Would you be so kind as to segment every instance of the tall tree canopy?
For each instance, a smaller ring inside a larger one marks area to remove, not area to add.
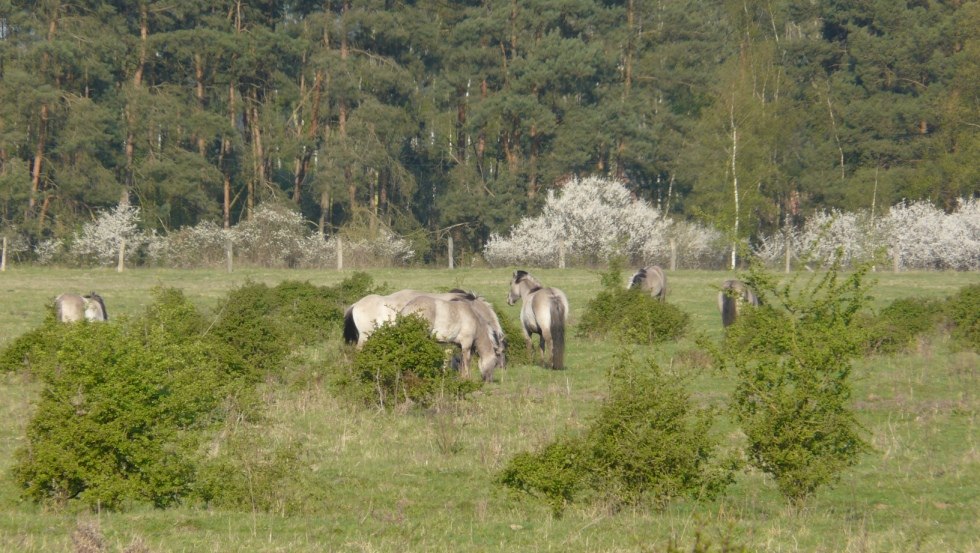
[[[351,226],[373,234],[383,225],[400,232],[451,233],[463,247],[474,248],[541,206],[547,191],[574,177],[593,174],[622,178],[634,193],[675,216],[701,217],[742,240],[823,208],[857,209],[922,198],[950,210],[958,198],[980,195],[980,30],[980,4],[969,0],[819,0],[801,3],[790,0],[489,0],[393,2],[374,0],[188,2],[0,0],[0,227],[13,227],[34,240],[69,234],[97,211],[125,200],[141,206],[145,225],[164,232],[207,220],[227,226],[249,216],[257,202],[291,202],[325,234]]]

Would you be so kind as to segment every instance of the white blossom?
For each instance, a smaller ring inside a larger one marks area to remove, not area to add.
[[[510,231],[509,238],[493,233],[484,248],[484,256],[492,265],[527,264],[539,266],[553,266],[558,262],[560,243],[564,243],[566,256],[588,262],[604,262],[614,256],[623,255],[638,263],[665,262],[669,255],[671,237],[676,241],[679,250],[692,260],[704,258],[706,250],[712,248],[717,233],[691,224],[680,224],[663,217],[659,211],[645,201],[634,199],[622,182],[596,177],[568,181],[559,194],[549,191],[542,213],[535,217],[525,217]]]

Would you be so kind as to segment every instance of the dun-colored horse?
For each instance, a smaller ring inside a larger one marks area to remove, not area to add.
[[[760,306],[760,301],[758,297],[748,285],[741,281],[733,279],[729,279],[724,282],[718,295],[718,305],[721,312],[723,326],[727,327],[734,323],[744,305]]]
[[[533,352],[531,335],[537,333],[540,337],[539,346],[544,364],[555,369],[564,369],[565,330],[569,309],[567,297],[559,288],[545,287],[526,271],[518,270],[513,275],[507,302],[512,306],[518,299],[522,300],[521,315],[522,329],[528,350]]]
[[[59,322],[75,322],[84,320],[92,322],[101,321],[107,321],[108,317],[103,298],[94,292],[84,296],[72,294],[61,294],[55,300],[56,317]]]
[[[420,295],[408,303],[400,312],[405,315],[418,314],[428,321],[434,337],[440,342],[453,343],[460,346],[462,353],[461,377],[469,378],[469,368],[472,351],[476,351],[480,358],[479,365],[481,376],[485,382],[492,380],[493,372],[502,358],[497,355],[498,347],[492,327],[478,314],[473,301],[460,297],[447,300],[425,295]]]
[[[648,293],[662,302],[665,302],[667,291],[667,281],[666,276],[662,268],[656,265],[652,265],[639,269],[630,279],[628,288],[638,288]]]

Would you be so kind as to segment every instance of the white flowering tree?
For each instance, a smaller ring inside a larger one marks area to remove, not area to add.
[[[484,249],[484,257],[493,265],[522,264],[541,266],[554,266],[558,263],[562,244],[567,256],[589,262],[604,262],[617,255],[625,255],[635,262],[645,263],[664,260],[669,254],[671,238],[683,241],[677,244],[681,252],[692,252],[691,258],[699,258],[715,239],[717,233],[689,224],[681,226],[662,216],[658,210],[645,201],[634,200],[622,182],[596,177],[569,181],[558,194],[550,190],[541,214],[535,217],[524,217],[510,232],[508,237],[492,234]]]
[[[847,213],[838,211],[818,212],[807,219],[802,228],[787,227],[777,234],[760,237],[754,249],[756,255],[768,263],[777,263],[784,257],[788,242],[792,252],[804,261],[825,264],[831,260],[836,250],[842,250],[844,264],[873,260],[880,255],[889,255],[897,268],[973,270],[980,269],[980,199],[960,200],[957,211],[948,214],[926,201],[904,202],[892,207],[883,217],[872,219],[868,212]]]
[[[85,224],[79,232],[75,234],[70,247],[71,254],[83,260],[91,260],[100,265],[110,265],[119,261],[120,251],[124,244],[127,252],[135,251],[147,241],[147,235],[139,230],[140,207],[121,202],[115,208],[99,213],[93,221]]]
[[[904,268],[973,270],[980,269],[980,199],[960,200],[957,211],[947,214],[925,201],[909,203],[904,202],[892,207],[881,223],[888,238],[890,253],[895,260],[897,267]]]

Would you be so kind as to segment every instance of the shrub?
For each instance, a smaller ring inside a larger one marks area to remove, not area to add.
[[[581,490],[587,469],[584,458],[585,447],[574,439],[564,438],[547,445],[538,453],[520,452],[510,460],[497,479],[499,483],[513,490],[544,499],[551,508],[554,516],[560,517],[567,506]]]
[[[717,232],[687,223],[676,229],[673,221],[662,216],[658,209],[643,200],[636,200],[622,182],[597,177],[569,180],[558,195],[550,190],[541,214],[535,217],[525,217],[511,229],[509,238],[492,233],[484,248],[484,256],[491,265],[519,265],[556,266],[559,260],[559,238],[563,238],[566,255],[569,259],[589,263],[602,262],[620,255],[645,262],[652,259],[666,259],[670,252],[669,239],[675,239],[683,258],[696,260],[708,257],[716,245]]]
[[[748,284],[775,302],[754,311],[728,329],[742,347],[726,349],[724,354],[716,352],[718,365],[730,368],[737,377],[730,407],[748,441],[748,457],[751,464],[774,477],[781,492],[794,501],[803,500],[821,486],[835,481],[844,469],[854,464],[859,454],[869,448],[861,436],[861,429],[847,405],[850,394],[849,376],[851,360],[860,354],[865,339],[857,314],[868,302],[864,280],[867,267],[857,271],[842,282],[838,280],[840,257],[828,271],[812,277],[810,282],[796,290],[793,282],[777,287],[771,278],[754,266]]]
[[[354,359],[353,382],[344,384],[353,387],[355,396],[386,409],[407,402],[429,405],[440,397],[462,398],[481,387],[479,382],[461,379],[450,363],[452,350],[446,350],[430,336],[429,323],[416,314],[408,317],[400,317],[393,323],[383,325],[374,332]]]
[[[311,482],[311,473],[303,444],[299,440],[282,436],[280,432],[270,434],[264,426],[246,425],[240,428],[226,429],[220,434],[220,443],[212,444],[213,454],[201,462],[196,486],[196,494],[210,506],[226,509],[275,513],[284,516],[298,512],[322,499],[317,497],[322,487]]]
[[[576,331],[579,336],[594,338],[616,337],[628,343],[639,344],[650,344],[663,342],[681,337],[686,330],[689,322],[689,316],[678,308],[668,303],[661,302],[641,290],[624,288],[618,267],[614,262],[608,272],[602,276],[603,289],[586,305]]]
[[[951,321],[953,338],[966,347],[980,352],[980,283],[961,288],[956,294],[946,300],[944,310],[946,315]]]
[[[610,392],[583,438],[562,438],[548,445],[537,454],[521,453],[514,457],[498,477],[498,482],[514,490],[545,498],[556,516],[583,491],[591,491],[619,503],[635,504],[647,499],[660,506],[677,496],[710,497],[721,492],[732,479],[731,463],[719,464],[714,461],[716,442],[709,432],[713,420],[709,411],[693,409],[689,397],[678,378],[667,376],[653,361],[639,368],[628,353],[624,353],[609,377]]]
[[[880,311],[875,317],[871,317],[863,324],[866,334],[866,346],[869,351],[884,353],[892,353],[907,350],[911,342],[920,335],[934,330],[939,322],[943,306],[937,301],[920,298],[902,298],[895,301]]]
[[[51,305],[42,325],[21,335],[8,344],[0,352],[0,372],[12,372],[25,369],[33,373],[45,367],[55,367],[54,361],[61,338],[66,326],[57,322],[53,307]]]
[[[190,493],[194,475],[194,461],[201,430],[222,418],[219,408],[226,397],[234,392],[236,382],[210,343],[195,334],[176,340],[172,327],[148,322],[151,317],[128,324],[68,324],[54,360],[56,366],[37,371],[44,385],[37,409],[27,428],[27,445],[16,453],[15,477],[27,498],[40,502],[60,504],[73,500],[89,507],[119,508],[127,501],[147,501],[160,507],[175,503]],[[167,301],[171,308],[180,303],[172,296]]]

